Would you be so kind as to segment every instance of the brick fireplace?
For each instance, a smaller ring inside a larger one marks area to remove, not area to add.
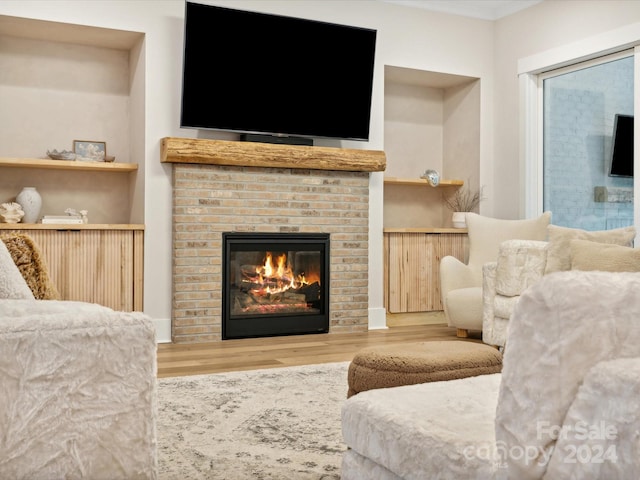
[[[173,163],[173,276],[172,341],[178,343],[210,342],[222,340],[222,276],[223,234],[228,232],[291,233],[322,233],[330,236],[329,333],[338,333],[368,330],[368,242],[369,172],[385,170],[384,152],[299,146],[257,144],[211,140],[165,138],[162,145],[162,161]]]

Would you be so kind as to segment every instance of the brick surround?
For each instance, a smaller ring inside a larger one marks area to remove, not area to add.
[[[173,165],[173,280],[172,341],[178,343],[221,341],[222,287],[222,232],[318,232],[330,234],[330,333],[338,333],[368,330],[368,239],[369,173],[363,172],[198,164],[177,164]]]

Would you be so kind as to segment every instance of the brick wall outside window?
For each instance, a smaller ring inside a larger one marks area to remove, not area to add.
[[[230,167],[214,165],[175,164],[173,170],[173,278],[172,341],[178,343],[221,341],[222,287],[222,232],[330,233],[330,333],[365,331],[368,327],[368,223],[369,173],[354,172],[246,167]]]

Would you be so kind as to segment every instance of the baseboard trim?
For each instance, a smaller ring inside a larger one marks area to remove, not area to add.
[[[386,308],[370,308],[368,312],[369,324],[369,330],[383,329],[387,329],[386,318]]]
[[[156,331],[156,343],[171,343],[171,319],[167,318],[158,319],[156,318],[152,318]]]

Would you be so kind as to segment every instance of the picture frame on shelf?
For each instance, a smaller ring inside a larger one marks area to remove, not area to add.
[[[101,141],[73,140],[73,151],[76,155],[76,160],[85,161],[92,161],[103,162],[106,156],[106,142]]]

